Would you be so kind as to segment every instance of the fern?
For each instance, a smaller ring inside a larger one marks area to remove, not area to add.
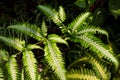
[[[80,15],[69,24],[68,25],[69,28],[72,33],[77,32],[78,26],[79,28],[90,14],[91,13],[87,12],[83,14],[81,15]]]
[[[104,30],[99,28],[99,27],[88,26],[84,28],[79,31],[78,31],[77,35],[81,35],[86,33],[91,34],[93,33],[94,34],[98,33],[103,34],[107,36],[108,39],[109,37],[109,36],[107,32],[107,31]]]
[[[102,62],[98,60],[100,59],[93,57],[91,56],[93,55],[88,54],[89,56],[90,62],[92,65],[95,72],[98,76],[98,78],[106,80],[109,80],[110,76],[110,74],[107,70],[107,66],[104,66],[106,65]]]
[[[0,59],[7,61],[8,61],[9,57],[9,53],[7,51],[0,49]]]
[[[55,72],[55,73],[60,79],[61,80],[66,80],[65,72],[64,63],[62,57],[62,55],[59,49],[56,45],[56,43],[48,40],[47,41],[45,44],[45,50],[44,48],[45,53],[45,57],[47,61],[52,68]]]
[[[62,54],[56,45],[56,42],[60,43],[64,43],[64,44],[68,45],[67,42],[57,35],[53,34],[49,35],[47,35],[47,29],[45,24],[44,21],[43,21],[41,29],[36,27],[37,26],[32,26],[28,25],[30,26],[24,25],[13,25],[8,27],[8,28],[18,30],[16,31],[20,31],[38,40],[39,41],[43,42],[44,44],[45,42],[45,47],[44,51],[45,51],[45,57],[47,61],[52,68],[61,80],[65,80],[66,79],[64,65],[63,60],[61,54],[62,56]],[[35,48],[39,48],[41,49],[43,48],[36,46],[38,45],[26,45],[26,48],[23,49],[26,50],[24,49],[30,50]],[[23,60],[24,64],[25,64],[26,61],[26,64],[26,65],[23,66],[26,66],[30,64],[27,64],[27,63],[31,63],[27,61],[29,60]],[[28,77],[31,76],[32,76],[32,72],[30,73],[29,73]],[[29,66],[28,69],[26,67],[25,70],[27,69],[28,71],[30,68]],[[27,30],[25,32],[25,29],[29,29]],[[48,55],[46,55],[46,54],[50,54],[50,56]],[[17,27],[21,27],[22,28],[17,28]],[[56,65],[56,61],[57,59],[57,63]],[[25,52],[22,53],[25,54]],[[33,77],[35,77],[34,74]],[[45,37],[48,36],[47,38]],[[22,58],[24,59],[26,58]],[[51,60],[52,58],[52,62]],[[58,66],[59,64],[59,68]],[[32,79],[31,77],[30,79]]]
[[[35,44],[28,44],[26,47],[27,50],[39,49],[43,50],[43,48]]]
[[[37,62],[32,52],[30,51],[25,50],[23,53],[23,58],[22,56],[23,64],[24,68],[26,77],[25,76],[25,80],[37,80],[37,74],[38,70],[37,72],[38,68],[37,70],[37,64],[36,66]]]
[[[68,70],[74,66],[78,63],[79,63],[83,62],[81,63],[88,62],[88,58],[86,57],[81,57],[83,58],[78,58],[80,59],[76,60],[70,64],[67,68],[67,70]]]
[[[64,33],[68,30],[66,26],[65,28],[65,25],[61,22],[64,22],[66,18],[64,17],[66,17],[65,14],[64,10],[62,6],[59,7],[59,11],[58,12],[54,9],[53,9],[49,6],[38,5],[38,9],[42,12],[56,24],[60,27],[58,28],[61,28],[62,33]]]
[[[47,35],[47,30],[45,22],[44,21],[42,22],[41,31],[43,36],[46,37]]]
[[[97,74],[98,76],[99,74],[99,78],[106,80],[109,80],[110,76],[108,72],[107,71],[106,67],[101,63],[98,62],[94,60],[92,62],[95,67],[96,70],[95,70]]]
[[[67,77],[68,79],[71,80],[99,80],[96,76],[94,72],[88,69],[80,68],[82,69],[76,70],[77,69],[73,69],[69,71],[68,70]]]
[[[49,36],[48,34],[48,39],[57,43],[62,43],[68,45],[68,43],[59,36],[55,34],[50,34]]]
[[[82,36],[76,36],[77,39],[81,39],[79,40],[83,47],[88,48],[89,46],[90,50],[91,50],[98,54],[101,54],[101,56],[105,57],[105,58],[114,63],[115,67],[116,70],[118,67],[118,61],[108,49],[107,46],[102,43],[100,39],[99,41],[99,39],[89,35],[90,36],[84,35]],[[93,39],[95,40],[92,40]]]
[[[66,17],[64,9],[62,6],[59,6],[59,11],[58,12],[60,20],[63,22],[66,20]]]
[[[20,51],[22,51],[24,48],[25,42],[23,41],[18,40],[20,39],[13,39],[8,37],[0,36],[0,41],[7,45],[8,46],[12,47]]]
[[[53,22],[57,24],[58,25],[60,25],[62,23],[59,18],[58,16],[58,12],[54,9],[53,10],[50,6],[46,6],[40,5],[39,4],[38,9],[42,12],[48,17],[53,20]]]
[[[18,68],[17,62],[15,58],[15,56],[11,56],[9,59],[9,60],[6,65],[6,70],[8,74],[7,75],[7,80],[20,80],[20,78]]]
[[[40,41],[43,40],[44,40],[44,36],[42,36],[40,28],[39,28],[35,25],[26,24],[22,24],[20,25],[14,25],[8,26],[8,29],[13,29],[17,31],[20,31],[26,34],[27,35],[28,35]]]

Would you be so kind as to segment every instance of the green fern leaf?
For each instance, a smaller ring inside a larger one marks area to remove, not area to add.
[[[61,80],[66,80],[66,78],[64,64],[62,57],[62,53],[60,51],[58,47],[57,47],[55,42],[47,41],[45,44],[45,50],[44,48],[45,53],[45,57],[48,63],[52,68],[55,72],[55,73],[60,79]]]
[[[5,45],[15,48],[17,50],[22,51],[24,48],[25,42],[23,41],[21,41],[17,39],[13,39],[8,37],[0,36],[0,41],[4,43]]]
[[[86,27],[85,28],[80,30],[77,34],[79,35],[87,33],[89,34],[94,33],[92,34],[98,33],[103,34],[107,36],[107,39],[109,37],[108,32],[104,30],[99,28],[99,27],[88,26]]]
[[[78,26],[79,28],[90,14],[91,13],[87,12],[83,14],[78,16],[77,18],[73,20],[74,21],[69,24],[68,25],[69,29],[73,32],[71,33],[77,32]]]
[[[43,48],[35,44],[28,44],[26,49],[30,50],[37,49],[42,49],[43,51]]]
[[[16,62],[15,56],[11,56],[9,59],[9,60],[6,65],[6,67],[8,75],[7,76],[8,80],[21,80],[18,78],[20,78],[19,74],[17,60]]]
[[[9,57],[9,55],[7,51],[0,49],[0,58],[6,61],[8,61]]]
[[[57,11],[54,10],[49,6],[38,5],[38,9],[42,12],[48,17],[53,20],[53,22],[57,24],[58,25],[62,24],[61,23],[61,22],[58,15]]]
[[[32,52],[30,51],[25,50],[23,53],[23,57],[22,57],[24,69],[25,70],[26,78],[25,80],[37,80],[37,69],[38,71],[37,66],[37,62]]]
[[[24,34],[29,35],[29,36],[34,38],[38,40],[39,41],[43,40],[45,38],[41,35],[41,31],[40,28],[39,28],[35,25],[26,24],[23,24],[19,25],[14,25],[8,26],[8,29],[12,29],[23,32]]]
[[[57,43],[62,43],[67,45],[68,47],[68,43],[63,39],[59,36],[55,34],[50,34],[49,36],[48,34],[48,39]]]
[[[82,68],[78,70],[73,69],[69,71],[68,70],[67,77],[68,79],[71,80],[99,80],[93,71],[92,71],[88,69],[86,69]]]
[[[101,56],[105,57],[105,58],[114,63],[115,67],[116,70],[118,67],[118,61],[114,55],[110,52],[106,45],[101,42],[101,40],[99,40],[99,39],[89,35],[89,38],[86,34],[86,36],[84,35],[82,36],[76,36],[77,40],[78,38],[83,47],[87,48],[91,48],[89,49],[91,50],[98,54],[101,54]],[[92,39],[93,39],[93,40],[92,41]]]
[[[59,12],[59,17],[62,22],[64,22],[66,19],[66,17],[64,9],[62,6],[59,6],[59,10],[58,14]]]
[[[45,22],[43,21],[42,23],[41,30],[44,37],[46,37],[47,33],[47,30]]]
[[[88,61],[88,58],[87,57],[83,57],[81,58],[80,58],[71,63],[67,68],[67,70],[71,69],[72,67],[78,63],[82,62],[83,63]]]
[[[99,78],[106,80],[109,80],[110,76],[109,72],[107,71],[107,67],[104,67],[106,66],[102,64],[104,63],[99,62],[101,61],[97,62],[99,61],[90,56],[90,61],[93,66],[94,71],[95,71]]]

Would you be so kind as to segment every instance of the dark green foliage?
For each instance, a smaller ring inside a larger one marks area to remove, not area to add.
[[[119,6],[120,1],[119,0],[113,1],[115,0],[109,0],[109,8],[114,17],[117,18],[120,16],[120,4]]]

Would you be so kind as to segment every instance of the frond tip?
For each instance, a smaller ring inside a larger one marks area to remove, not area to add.
[[[13,39],[9,37],[0,36],[0,41],[4,43],[8,46],[12,47],[20,51],[24,50],[23,49],[24,44],[25,46],[25,42],[18,39],[17,38]]]
[[[58,25],[62,24],[61,23],[60,18],[59,20],[58,12],[54,9],[53,9],[49,6],[44,6],[46,5],[42,6],[44,5],[38,5],[38,9],[42,12],[48,17],[52,20],[54,20],[52,21]]]
[[[49,36],[48,34],[48,39],[57,43],[62,43],[67,45],[68,47],[68,45],[67,41],[66,41],[59,36],[55,34],[50,34]]]
[[[99,28],[99,27],[88,26],[84,28],[77,33],[79,35],[87,33],[88,33],[92,34],[90,33],[96,34],[97,33],[102,34],[107,36],[108,39],[109,37],[108,32],[104,30]]]
[[[73,69],[69,71],[68,70],[67,77],[68,79],[73,80],[82,80],[80,79],[85,80],[99,80],[93,71],[92,71],[88,69],[84,69],[82,68],[77,70]]]
[[[93,66],[93,68],[95,72],[98,76],[100,78],[105,80],[109,80],[110,76],[109,72],[107,70],[107,66],[105,66],[102,62],[98,61],[91,56],[90,57],[90,61]],[[91,60],[91,58],[92,58],[92,59]]]
[[[79,29],[77,28],[81,26],[90,14],[90,12],[85,12],[87,13],[82,13],[84,14],[80,15],[69,24],[68,23],[69,28],[72,32],[73,33],[77,31],[75,30]]]
[[[63,7],[61,6],[59,6],[59,17],[62,22],[64,22],[66,18],[65,12]]]

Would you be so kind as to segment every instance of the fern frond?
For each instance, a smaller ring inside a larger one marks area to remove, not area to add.
[[[101,54],[101,56],[102,56],[108,60],[112,62],[113,62],[114,66],[115,64],[115,69],[119,68],[118,67],[118,61],[114,55],[110,52],[106,45],[101,42],[102,41],[97,38],[92,36],[90,38],[90,34],[88,38],[87,34],[86,36],[84,35],[82,36],[76,36],[77,40],[78,38],[80,42],[81,42],[82,46],[86,48],[91,48],[89,49],[96,53],[98,54],[96,55]]]
[[[0,49],[0,58],[6,61],[8,61],[9,57],[9,55],[7,51]]]
[[[87,34],[92,33],[94,34],[99,33],[105,35],[108,37],[109,37],[108,32],[104,30],[99,28],[99,27],[88,26],[84,28],[77,33],[79,35],[86,33],[89,33]]]
[[[68,70],[72,68],[72,67],[78,63],[83,62],[87,62],[88,60],[88,58],[86,57],[81,57],[83,58],[78,58],[80,59],[76,60],[69,65],[67,69]]]
[[[8,70],[6,70],[8,75],[7,76],[8,80],[20,80],[20,78],[19,74],[17,60],[16,62],[15,56],[11,56],[9,59],[9,60],[6,65],[6,69]]]
[[[43,36],[46,37],[47,33],[47,28],[45,22],[46,21],[43,21],[41,27],[41,31]]]
[[[90,14],[91,13],[87,12],[83,14],[81,15],[80,15],[69,24],[68,23],[68,27],[72,32],[73,33],[77,31],[78,27],[80,27]]]
[[[48,34],[48,39],[57,43],[62,43],[67,45],[68,47],[68,43],[63,39],[59,36],[55,34],[50,34],[49,36]]]
[[[24,24],[20,24],[22,25],[14,25],[8,26],[8,29],[13,29],[17,31],[19,31],[25,34],[38,40],[39,41],[43,40],[44,38],[41,33],[40,27],[39,29],[36,25]]]
[[[59,12],[58,12],[60,20],[63,22],[66,20],[66,17],[64,9],[62,6],[59,6]]]
[[[28,44],[26,48],[28,50],[38,49],[42,49],[43,51],[43,48],[35,44]]]
[[[71,80],[101,80],[99,79],[98,79],[94,72],[91,70],[82,68],[78,70],[73,69],[69,71],[68,70],[67,77],[68,79]]]
[[[95,72],[98,76],[100,79],[109,80],[110,76],[109,72],[107,71],[107,67],[105,67],[105,65],[101,62],[97,60],[91,56],[90,57],[90,62],[93,66],[93,68]]]
[[[61,23],[60,18],[59,20],[58,12],[54,9],[53,9],[49,6],[38,5],[38,9],[42,12],[48,17],[52,20],[54,20],[52,21],[58,25],[62,24]]]
[[[37,72],[38,72],[37,66],[37,62],[32,52],[30,51],[25,50],[23,53],[23,57],[22,57],[24,69],[25,71],[26,79],[24,80],[37,80],[37,74],[38,76]]]
[[[52,70],[54,70],[56,75],[59,76],[57,77],[61,79],[59,80],[66,80],[66,77],[65,72],[66,72],[64,67],[64,63],[62,58],[62,54],[59,49],[56,45],[56,43],[55,42],[47,41],[45,44],[45,50],[44,48],[45,54],[45,58],[50,66],[52,67]]]
[[[22,51],[24,48],[25,42],[23,41],[18,40],[20,39],[13,39],[9,37],[0,36],[0,41],[4,43],[6,45],[14,48],[20,51]]]

